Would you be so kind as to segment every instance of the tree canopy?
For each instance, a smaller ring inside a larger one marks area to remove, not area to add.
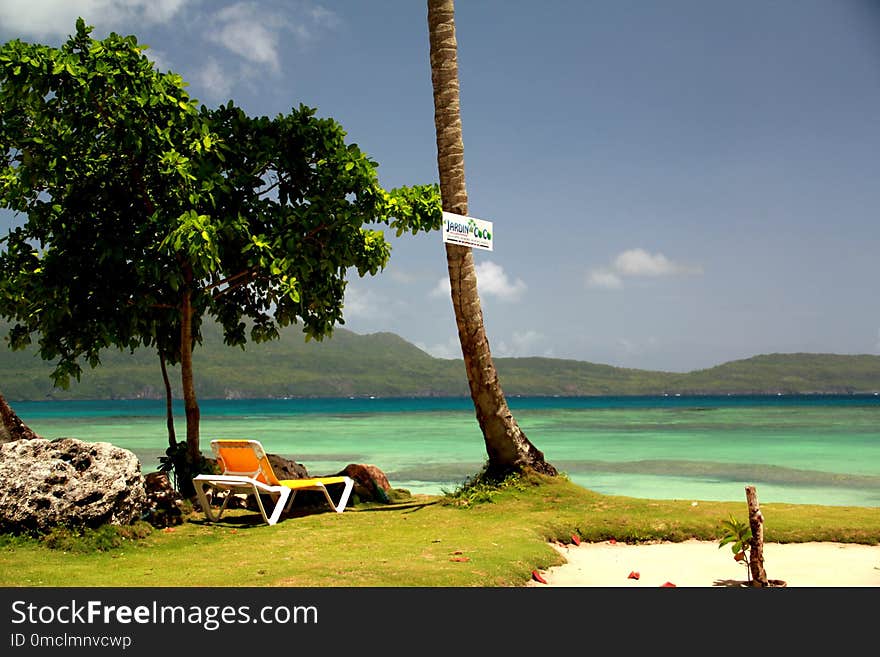
[[[232,102],[210,110],[189,97],[181,76],[156,70],[135,37],[112,34],[100,41],[90,37],[91,28],[79,19],[74,34],[59,48],[13,40],[0,47],[0,205],[27,217],[0,242],[0,316],[12,321],[10,345],[20,349],[37,336],[40,356],[55,363],[53,378],[62,387],[81,375],[83,361],[97,367],[103,349],[154,346],[172,362],[181,362],[190,452],[198,451],[198,415],[192,385],[192,347],[200,342],[201,319],[210,315],[222,325],[227,345],[276,338],[280,327],[301,322],[306,338],[323,338],[342,322],[346,277],[351,269],[361,276],[377,274],[387,263],[391,248],[379,226],[391,226],[398,234],[438,229],[442,220],[438,186],[420,185],[387,191],[379,185],[375,162],[352,143],[336,120],[318,117],[315,109],[302,105],[274,118],[249,116]]]

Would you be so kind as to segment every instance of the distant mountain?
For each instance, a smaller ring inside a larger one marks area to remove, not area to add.
[[[338,327],[324,342],[306,342],[295,326],[286,330],[278,341],[247,345],[245,350],[224,345],[218,327],[208,326],[203,344],[196,348],[194,358],[197,393],[201,398],[329,397],[348,396],[467,396],[468,389],[462,360],[436,359],[393,333],[360,335]],[[843,394],[880,391],[880,355],[767,354],[685,374],[621,368],[573,360],[542,358],[495,358],[495,363],[506,395],[552,395],[715,394],[836,393]],[[0,390],[8,400],[159,398],[164,396],[158,359],[155,353],[144,349],[134,353],[107,351],[97,369],[84,368],[82,380],[67,391],[53,388],[49,375],[52,366],[40,360],[33,350],[15,353],[5,348],[0,349]],[[174,367],[170,372],[176,397],[180,397],[179,372]]]

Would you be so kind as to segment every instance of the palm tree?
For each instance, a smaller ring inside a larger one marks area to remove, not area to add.
[[[532,444],[518,425],[507,405],[492,358],[484,326],[472,251],[469,247],[446,243],[445,247],[453,307],[471,394],[478,422],[484,437],[488,456],[486,475],[491,478],[498,478],[512,472],[530,470],[553,476],[558,474],[556,468],[545,461],[543,453]],[[453,0],[428,0],[428,21],[439,176],[443,211],[467,216],[467,196],[464,171],[464,154],[460,113],[458,72]]]

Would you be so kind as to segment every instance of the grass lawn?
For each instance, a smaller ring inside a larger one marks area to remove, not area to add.
[[[551,540],[570,542],[574,533],[586,542],[613,539],[622,542],[699,539],[719,540],[722,534],[721,521],[732,515],[747,522],[745,495],[741,503],[682,500],[661,501],[601,495],[560,478],[520,480],[492,494],[489,500],[461,506],[441,496],[414,496],[410,502],[390,505],[355,505],[341,514],[297,511],[274,526],[261,524],[259,514],[244,510],[228,512],[221,522],[209,525],[198,511],[172,530],[153,530],[146,538],[125,540],[120,547],[101,551],[51,548],[36,540],[0,535],[0,586],[27,587],[255,586],[332,587],[348,586],[477,587],[518,587],[528,582],[532,571],[561,563],[561,558],[547,543]],[[761,503],[767,542],[839,541],[877,545],[880,541],[880,508],[844,507]]]

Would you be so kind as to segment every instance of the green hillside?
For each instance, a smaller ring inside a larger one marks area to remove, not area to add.
[[[208,326],[204,342],[194,353],[197,394],[202,398],[381,396],[466,396],[468,391],[462,360],[436,359],[391,332],[360,335],[341,328],[322,342],[307,342],[295,326],[285,331],[279,341],[247,345],[246,350],[224,346],[218,327]],[[541,358],[496,358],[496,364],[506,395],[576,395],[733,393],[847,393],[880,391],[880,355],[775,354],[758,356],[684,374],[620,368],[573,360]],[[141,398],[162,398],[163,392],[158,357],[146,349],[135,353],[107,351],[98,369],[85,368],[82,380],[67,391],[53,388],[49,374],[52,367],[38,358],[34,350],[17,352],[0,348],[0,391],[10,400]],[[180,397],[179,374],[174,367],[171,372],[175,395]]]

